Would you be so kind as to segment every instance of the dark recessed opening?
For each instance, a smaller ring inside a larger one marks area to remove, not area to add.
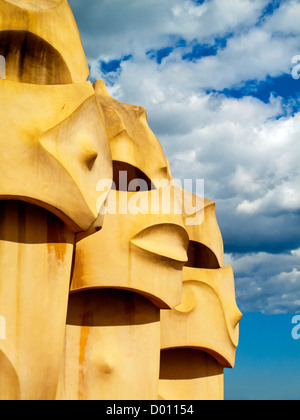
[[[113,188],[119,191],[135,192],[140,191],[150,191],[156,189],[150,179],[139,169],[134,166],[124,162],[117,161],[113,161],[113,179],[114,183]]]
[[[7,80],[24,83],[44,85],[67,84],[72,83],[71,75],[67,65],[57,50],[50,44],[41,38],[27,31],[2,31],[0,34],[0,53],[5,59],[6,63],[5,76]]]
[[[138,294],[131,291],[112,289],[91,289],[70,294],[69,300],[67,320],[67,325],[95,327],[141,325],[160,321],[160,310],[151,302],[146,298]]]
[[[190,267],[204,269],[219,269],[220,267],[219,263],[216,256],[209,248],[202,244],[194,241],[190,241],[188,249],[188,261],[185,267]]]
[[[176,349],[161,350],[160,377],[161,380],[186,380],[209,377],[222,374],[223,368],[214,357],[206,352],[199,349],[185,348],[174,348]]]

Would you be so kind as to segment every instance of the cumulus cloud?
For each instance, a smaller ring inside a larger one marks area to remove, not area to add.
[[[178,83],[184,84],[186,89],[196,90],[209,88],[219,90],[236,85],[249,79],[264,80],[268,74],[274,77],[290,71],[291,59],[297,52],[299,42],[295,34],[299,33],[298,17],[300,5],[293,1],[284,2],[272,15],[267,15],[261,22],[260,17],[269,3],[267,0],[211,0],[198,5],[191,0],[166,0],[162,1],[154,0],[142,2],[115,0],[111,1],[99,0],[90,0],[88,8],[82,0],[70,0],[70,4],[78,18],[84,45],[92,70],[92,78],[104,77],[98,64],[100,60],[109,60],[118,59],[131,54],[133,58],[122,70],[127,73],[120,82],[120,97],[131,99],[125,87],[127,78],[134,80],[137,65],[142,72],[162,73],[160,66],[151,66],[146,51],[171,47],[172,51],[165,60],[163,86]],[[189,62],[183,62],[181,57],[190,52],[195,43],[202,45],[212,45],[219,39],[226,41],[226,45],[218,49],[218,54]]]
[[[289,253],[279,255],[264,253],[254,253],[242,255],[226,255],[226,262],[233,265],[236,279],[237,299],[239,303],[241,310],[245,312],[259,311],[265,314],[300,313],[300,248]]]
[[[70,0],[69,2],[79,23],[87,55],[90,60],[104,56],[109,57],[120,56],[126,51],[133,50],[137,54],[143,49],[159,47],[169,41],[171,37],[183,38],[189,42],[196,37],[205,40],[217,34],[224,35],[237,26],[241,28],[254,24],[267,4],[268,0],[212,0],[200,5],[191,0],[147,0],[147,2],[138,2],[134,0],[115,0],[111,1],[103,0],[89,0],[88,7],[86,3],[81,0]]]
[[[300,34],[299,20],[300,18],[300,3],[296,0],[289,1],[283,1],[280,7],[273,13],[271,17],[267,20],[266,25],[267,30],[274,33],[276,32],[280,32],[284,34],[296,35]]]
[[[244,311],[263,311],[267,313],[293,312],[299,310],[300,191],[300,146],[300,81],[292,78],[292,58],[300,53],[300,6],[297,0],[210,0],[199,2],[192,0],[150,0],[146,1],[122,0],[89,0],[88,4],[80,0],[69,0],[79,26],[91,71],[91,79],[104,78],[113,97],[121,101],[146,106],[150,125],[162,144],[171,165],[174,177],[184,179],[204,178],[207,198],[217,201],[217,214],[229,259],[233,263],[236,274],[238,300]],[[289,94],[282,87],[280,95],[276,90],[278,80],[289,85]],[[259,89],[266,89],[263,98],[256,94]]]

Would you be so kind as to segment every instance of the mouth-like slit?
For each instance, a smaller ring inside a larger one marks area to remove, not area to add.
[[[163,380],[174,380],[178,381],[183,380],[188,380],[202,378],[207,378],[213,376],[217,376],[223,373],[223,366],[228,363],[218,354],[209,349],[193,348],[176,348],[172,349],[161,350],[160,379]],[[219,363],[223,364],[222,367]]]
[[[2,31],[0,34],[0,55],[4,57],[6,62],[5,77],[9,81],[42,85],[51,85],[68,84],[72,83],[72,78],[69,70],[64,60],[57,50],[50,44],[41,38],[28,31]]]

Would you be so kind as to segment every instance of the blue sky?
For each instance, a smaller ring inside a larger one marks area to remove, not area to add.
[[[300,397],[299,373],[300,361],[300,342],[291,339],[292,315],[300,312],[300,78],[297,71],[295,57],[300,54],[300,2],[295,0],[145,0],[89,0],[88,4],[82,0],[69,0],[81,33],[90,68],[92,81],[98,78],[104,79],[112,96],[121,101],[146,107],[150,125],[163,146],[175,178],[190,179],[205,178],[205,196],[216,202],[218,219],[224,239],[226,263],[232,264],[235,274],[238,305],[245,315],[241,325],[241,342],[238,353],[236,370],[225,375],[229,398],[243,398],[247,389],[247,398],[263,397],[287,399]],[[260,385],[255,389],[255,378],[260,378]],[[243,388],[242,383],[246,377],[248,385]]]
[[[240,343],[237,355],[237,363],[235,369],[226,371],[225,378],[225,398],[228,400],[234,399],[243,400],[278,400],[282,399],[299,400],[300,394],[300,342],[292,339],[291,332],[294,325],[291,324],[291,315],[286,315],[266,316],[259,313],[247,313],[241,322]]]

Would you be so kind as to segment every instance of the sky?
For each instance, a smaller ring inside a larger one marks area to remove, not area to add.
[[[147,110],[149,124],[161,143],[170,162],[174,179],[205,179],[205,197],[216,202],[217,216],[224,240],[226,264],[232,264],[235,274],[237,302],[244,315],[241,325],[241,336],[236,368],[226,375],[227,398],[300,399],[300,342],[291,337],[293,315],[300,312],[300,36],[300,1],[290,0],[112,0],[68,0],[78,24],[89,65],[91,81],[99,78],[105,81],[111,95],[119,101],[144,106]],[[255,384],[255,375],[260,376],[259,389]],[[244,387],[246,377],[249,385]]]

